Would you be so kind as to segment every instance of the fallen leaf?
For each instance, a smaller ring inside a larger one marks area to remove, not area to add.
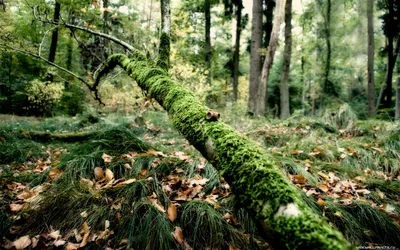
[[[142,176],[146,176],[147,175],[149,171],[146,169],[141,169],[139,174]]]
[[[49,234],[48,233],[48,237],[49,237],[56,240],[60,237],[60,231],[58,230],[56,231],[54,231]]]
[[[102,158],[104,161],[104,163],[108,163],[112,162],[112,156],[108,155],[104,153],[103,152]]]
[[[66,244],[66,241],[64,240],[58,239],[60,240],[55,240],[53,243],[53,245],[57,247],[62,246]]]
[[[321,198],[319,198],[317,202],[316,201],[317,205],[322,206],[324,206],[326,202]]]
[[[173,231],[173,236],[176,241],[180,244],[182,244],[184,242],[184,238],[182,230],[180,227],[176,227],[174,233]]]
[[[125,169],[128,169],[129,170],[133,168],[127,163],[124,164]]]
[[[352,202],[352,199],[344,199],[339,201],[341,202],[341,203],[345,205],[349,205],[352,204],[353,200]]]
[[[150,198],[150,200],[151,204],[155,206],[160,212],[165,213],[165,209],[164,208],[158,200],[159,199],[154,199]]]
[[[379,197],[382,199],[385,197],[385,194],[378,189],[376,189],[376,193],[377,192]]]
[[[102,168],[98,167],[97,166],[94,170],[95,180],[98,181],[104,178],[105,176],[105,174]]]
[[[293,155],[297,155],[302,153],[305,151],[299,150],[295,151],[291,151],[290,154]]]
[[[171,203],[172,204],[169,204],[167,212],[168,216],[168,217],[172,223],[177,217],[177,209],[175,205]]]
[[[14,212],[18,212],[22,210],[24,206],[23,204],[16,204],[14,203],[9,205],[11,211]]]
[[[62,173],[61,170],[60,170],[57,168],[52,168],[49,173],[49,176],[51,180],[54,180],[60,177]]]
[[[319,189],[326,193],[330,190],[329,189],[326,185],[321,185],[317,187],[319,188]]]
[[[77,250],[80,246],[80,244],[68,243],[65,249],[68,250]]]
[[[225,213],[223,217],[223,219],[224,219],[229,223],[236,226],[237,225],[239,224],[234,218],[232,214],[228,213]]]
[[[366,189],[360,189],[355,191],[359,194],[364,194],[362,195],[366,194],[370,194],[370,191]]]
[[[380,154],[383,154],[383,150],[379,148],[375,147],[371,147],[371,149],[372,149]]]
[[[31,247],[34,249],[37,245],[39,241],[40,237],[40,235],[37,235],[31,238]]]
[[[118,188],[123,186],[128,185],[132,183],[136,182],[136,179],[130,179],[128,180],[127,180],[120,182],[113,186],[113,188]]]
[[[334,213],[334,216],[339,217],[339,218],[342,217],[342,213],[338,211]]]
[[[13,242],[13,246],[18,250],[21,250],[28,247],[30,244],[31,246],[31,240],[29,236],[24,236],[20,238],[19,238]]]
[[[114,175],[112,171],[111,170],[107,168],[105,172],[105,178],[107,182],[109,182],[114,179]]]
[[[294,175],[293,178],[293,182],[296,184],[305,184],[306,182],[306,178],[302,175]]]
[[[240,250],[238,247],[231,245],[229,245],[229,250]]]
[[[319,173],[318,171],[318,175],[322,177],[323,177],[323,178],[326,182],[330,182],[330,180],[329,176],[320,171]]]
[[[88,216],[88,215],[87,211],[84,211],[80,213],[80,216],[83,218],[87,218]]]
[[[27,200],[35,196],[37,194],[34,192],[28,191],[24,191],[24,192],[18,195],[17,196],[18,199],[23,200]]]

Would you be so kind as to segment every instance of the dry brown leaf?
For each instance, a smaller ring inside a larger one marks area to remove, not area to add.
[[[382,192],[377,188],[376,187],[376,192],[377,192],[379,197],[382,199],[385,197],[385,194]]]
[[[48,233],[48,237],[53,238],[51,239],[57,240],[60,236],[60,231],[58,230],[56,231],[54,231],[49,234]]]
[[[151,198],[150,199],[151,204],[155,206],[160,212],[165,213],[165,209],[164,208],[158,200],[159,199],[155,199]]]
[[[188,161],[190,157],[191,156],[189,156],[184,152],[175,152],[174,155],[177,156],[180,160],[184,161]]]
[[[104,153],[103,152],[102,158],[104,161],[104,163],[108,163],[112,162],[112,156],[108,155]]]
[[[229,223],[236,226],[236,225],[240,224],[235,219],[232,214],[228,213],[225,213],[223,217],[223,219],[224,219]]]
[[[182,244],[184,242],[184,238],[182,230],[180,227],[176,227],[174,233],[173,231],[173,236],[176,241],[180,244]]]
[[[34,192],[29,191],[25,191],[21,193],[22,194],[17,195],[17,198],[22,200],[26,200],[31,198],[35,196],[37,194]]]
[[[24,207],[24,205],[22,204],[16,204],[14,203],[9,205],[11,211],[13,212],[17,212],[21,211]]]
[[[366,180],[365,176],[358,176],[354,178],[355,181],[360,182],[366,182]]]
[[[330,180],[329,176],[320,171],[319,173],[318,171],[318,175],[322,177],[326,182],[330,182]]]
[[[339,217],[339,218],[342,217],[342,213],[338,211],[334,213],[334,216]]]
[[[55,240],[53,243],[53,245],[57,247],[62,246],[66,244],[66,241],[64,240],[58,239],[60,240]]]
[[[98,167],[97,166],[94,170],[95,180],[98,181],[104,178],[105,176],[105,174],[102,168]]]
[[[80,183],[86,185],[90,188],[91,188],[95,185],[94,184],[91,180],[86,179],[82,179],[81,178]]]
[[[231,245],[229,245],[229,250],[240,250],[238,247]]]
[[[172,223],[173,222],[174,222],[177,217],[177,208],[174,204],[170,203],[172,204],[169,204],[167,212],[168,216],[168,217]]]
[[[316,203],[318,204],[316,205],[323,206],[325,205],[325,201],[321,198],[320,197]]]
[[[19,238],[13,242],[13,246],[18,250],[21,250],[28,247],[30,244],[31,246],[31,240],[29,236],[27,235],[28,236],[24,236]]]
[[[300,175],[294,175],[293,178],[293,182],[296,184],[305,184],[306,182],[306,178],[302,175],[298,174]]]
[[[299,150],[295,151],[291,151],[290,154],[293,155],[297,155],[302,153],[305,151]]]
[[[323,185],[318,186],[319,189],[326,193],[330,190],[329,189],[326,185],[322,184]]]
[[[113,186],[113,188],[117,188],[128,185],[132,183],[136,182],[136,179],[128,179],[130,180],[126,180],[118,183]]]
[[[54,180],[60,177],[62,173],[62,171],[57,168],[52,168],[49,173],[49,176],[51,180]]]
[[[105,178],[107,182],[109,182],[114,179],[114,175],[112,171],[111,170],[107,168],[105,172]]]
[[[37,245],[39,241],[40,237],[40,235],[37,235],[31,238],[31,247],[34,249]]]
[[[364,194],[362,195],[366,194],[370,194],[370,191],[366,189],[360,189],[355,191],[359,194]]]
[[[127,163],[124,164],[125,169],[128,169],[129,170],[133,168]]]
[[[146,176],[147,175],[149,171],[146,169],[141,169],[139,174],[142,176]]]
[[[80,246],[80,244],[68,243],[65,249],[66,250],[77,250]]]
[[[88,232],[84,234],[82,241],[79,246],[79,247],[83,247],[88,243],[90,232]]]
[[[371,149],[372,149],[380,154],[383,154],[383,150],[379,148],[375,147],[371,147]]]
[[[341,202],[341,203],[345,205],[349,205],[352,204],[353,200],[352,202],[352,199],[344,199],[339,201]]]

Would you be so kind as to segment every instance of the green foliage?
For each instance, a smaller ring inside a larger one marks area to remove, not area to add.
[[[62,93],[64,88],[65,87],[57,83],[46,83],[39,80],[32,80],[25,88],[25,93],[28,99],[28,105],[27,109],[38,116],[43,115],[49,116],[51,113],[54,106],[59,103],[62,97]]]

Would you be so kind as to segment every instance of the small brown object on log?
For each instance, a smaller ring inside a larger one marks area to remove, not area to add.
[[[216,121],[220,119],[220,114],[217,112],[213,110],[208,110],[206,114],[206,116],[207,120],[212,121]]]

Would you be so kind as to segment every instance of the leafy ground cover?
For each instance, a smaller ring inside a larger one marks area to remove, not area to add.
[[[8,249],[178,249],[271,249],[258,232],[257,224],[246,211],[237,205],[228,185],[213,167],[205,161],[193,147],[169,125],[166,114],[161,112],[147,112],[140,116],[121,116],[64,118],[60,117],[42,120],[4,117],[0,127],[0,225],[1,247]],[[246,117],[225,120],[237,129],[260,143],[288,177],[303,193],[303,198],[315,212],[325,217],[355,245],[377,245],[400,246],[400,127],[392,123],[377,121],[353,121],[350,115],[340,113],[317,120],[294,115],[291,119],[284,121],[257,119],[250,121]]]

